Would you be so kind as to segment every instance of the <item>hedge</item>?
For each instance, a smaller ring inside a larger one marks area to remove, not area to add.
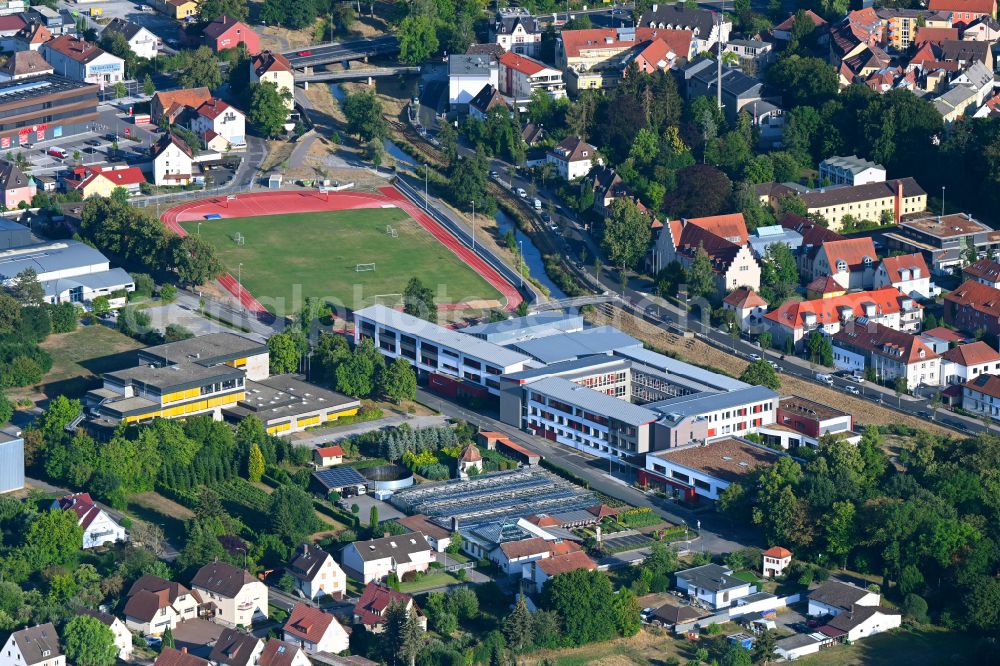
[[[567,480],[582,486],[588,490],[590,487],[589,481],[562,467],[553,463],[546,458],[542,458],[540,463],[542,467]]]

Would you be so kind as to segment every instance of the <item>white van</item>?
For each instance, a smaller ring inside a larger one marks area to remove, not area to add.
[[[541,211],[542,209],[542,204],[540,200],[536,198],[533,201],[533,206],[536,211]]]
[[[522,188],[516,188],[516,193],[519,197],[524,198],[526,198],[527,194],[525,190]]]
[[[828,385],[829,386],[833,386],[833,379],[831,375],[823,373],[816,373],[815,378],[819,381]]]

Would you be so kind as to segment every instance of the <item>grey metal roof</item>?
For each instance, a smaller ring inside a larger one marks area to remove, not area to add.
[[[557,400],[630,425],[638,426],[655,421],[659,415],[655,412],[642,406],[634,405],[626,401],[574,383],[561,377],[549,377],[530,384],[529,389],[546,395]]]
[[[570,333],[561,333],[516,343],[510,346],[544,363],[551,363],[599,354],[608,354],[616,350],[634,347],[641,348],[642,342],[610,326],[601,326]]]
[[[856,175],[869,168],[885,170],[883,166],[872,161],[853,155],[848,156],[834,156],[826,159],[819,163],[821,168],[825,166],[844,170]]]
[[[362,541],[357,541],[350,544],[345,548],[354,547],[363,561],[374,561],[387,558],[392,558],[398,562],[408,562],[413,554],[429,551],[431,548],[425,536],[419,532],[411,532],[406,534]]]
[[[775,224],[775,226],[758,228],[755,235],[748,236],[748,243],[755,255],[762,256],[766,251],[767,247],[772,244],[780,242],[788,245],[790,249],[794,250],[800,247],[803,242],[803,238],[801,234],[796,231]],[[777,233],[771,233],[766,230],[777,229]]]
[[[629,360],[616,357],[604,356],[589,356],[585,357],[553,363],[537,368],[532,368],[518,372],[504,375],[505,378],[513,380],[533,380],[546,377],[562,375],[588,369],[596,369],[609,366],[614,367],[623,366],[628,367]]]
[[[761,386],[750,387],[724,393],[694,394],[676,397],[646,405],[647,408],[665,415],[673,415],[678,414],[684,416],[696,415],[729,407],[734,407],[769,399],[778,400],[779,396],[775,391]]]
[[[387,326],[404,333],[424,339],[432,343],[451,348],[464,354],[486,362],[505,367],[530,361],[529,357],[516,351],[500,346],[461,332],[445,328],[402,312],[391,309],[383,305],[378,304],[355,311],[355,316],[369,319],[377,324]]]
[[[784,638],[778,640],[775,644],[778,649],[791,650],[820,642],[824,639],[817,637],[817,634],[797,634]]]
[[[716,373],[644,348],[628,348],[614,351],[615,355],[635,360],[643,364],[657,369],[667,373],[689,378],[707,386],[726,391],[733,391],[743,389],[751,386],[746,383],[719,373]]]
[[[562,313],[557,311],[550,311],[509,319],[502,321],[476,325],[459,330],[464,333],[498,344],[504,345],[516,341],[579,330],[584,326],[582,316]]]
[[[475,55],[451,54],[449,57],[449,76],[474,76],[491,77],[491,71],[498,71],[498,64],[491,56],[485,55]]]
[[[676,572],[677,578],[685,580],[698,587],[714,592],[733,589],[747,585],[748,583],[731,575],[731,569],[715,564],[708,564],[690,569]]]
[[[81,242],[72,240],[39,243],[8,250],[0,251],[0,280],[12,279],[19,273],[29,268],[35,270],[39,277],[44,279],[44,275],[52,272],[86,268],[90,266],[109,263],[108,259],[99,251]]]
[[[208,366],[251,356],[267,353],[268,349],[266,345],[258,341],[230,332],[220,332],[199,336],[195,338],[148,347],[139,351],[140,358],[153,360],[158,363],[177,363],[181,361],[190,361],[199,365]]]
[[[190,363],[185,363],[163,367],[151,367],[143,365],[104,374],[105,380],[110,379],[125,385],[136,384],[143,384],[163,391],[178,390],[200,386],[207,382],[241,378],[245,375],[243,370],[224,365],[205,367]]]
[[[328,409],[344,410],[360,407],[360,400],[308,383],[298,377],[290,375],[277,375],[258,381],[246,381],[246,397],[238,403],[241,409],[230,410],[241,416],[254,412],[266,426],[277,420],[305,415],[310,413]]]
[[[311,475],[320,483],[329,490],[333,490],[350,486],[362,486],[366,485],[367,481],[354,467],[339,467],[315,472]]]
[[[126,288],[134,284],[134,280],[128,272],[121,268],[116,267],[106,271],[85,274],[68,278],[61,278],[42,281],[41,283],[47,296],[54,296],[63,291],[78,286],[93,290],[102,289],[116,290]]]

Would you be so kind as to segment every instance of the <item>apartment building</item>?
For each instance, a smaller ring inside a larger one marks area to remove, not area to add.
[[[992,259],[983,258],[972,264],[967,266],[962,269],[962,274],[965,279],[970,279],[992,287],[1000,289],[1000,263]]]
[[[916,298],[925,299],[932,298],[941,292],[930,280],[930,273],[922,253],[911,254],[887,257],[881,261],[875,274],[873,287],[878,288],[892,286],[896,288],[902,293]]]
[[[877,256],[872,239],[868,236],[824,242],[816,251],[813,264],[806,278],[829,276],[845,290],[854,289],[872,289],[877,267]]]
[[[876,15],[885,23],[884,41],[886,45],[903,52],[913,44],[919,44],[918,36],[925,28],[938,29],[948,29],[952,27],[951,12],[942,11],[889,7],[876,9]]]
[[[835,156],[823,160],[819,165],[819,177],[821,182],[828,182],[832,185],[838,185],[857,186],[886,181],[886,167],[854,155],[843,157]]]
[[[500,92],[511,97],[516,101],[525,101],[530,100],[533,93],[538,90],[542,91],[556,99],[567,96],[562,72],[528,56],[509,52],[503,55],[499,61],[499,82]]]
[[[280,53],[264,50],[253,57],[250,62],[251,82],[270,83],[275,85],[279,93],[287,93],[284,99],[286,108],[290,111],[294,108],[294,84],[295,80],[294,71],[288,59]]]
[[[1000,233],[966,213],[955,213],[942,216],[915,216],[901,221],[897,230],[884,234],[888,249],[908,253],[921,252],[933,273],[950,274],[967,263],[966,257],[969,246],[973,246],[980,257],[993,257],[1000,249]]]
[[[944,309],[944,321],[949,325],[971,334],[981,329],[989,334],[996,335],[1000,334],[1000,290],[972,280],[966,280],[957,288],[945,296]]]
[[[507,7],[499,10],[490,26],[489,35],[489,41],[499,45],[507,52],[534,57],[538,56],[544,31],[535,17],[526,9],[518,7]]]
[[[893,381],[901,377],[905,379],[907,389],[912,390],[921,385],[938,386],[941,382],[941,358],[917,336],[869,321],[862,316],[846,323],[840,330],[832,334],[834,364],[838,370],[863,371],[867,368],[873,369],[877,377],[884,381]]]
[[[923,212],[926,208],[928,194],[911,178],[898,179],[856,186],[831,187],[810,190],[799,185],[770,183],[757,186],[757,191],[763,204],[776,208],[780,199],[788,195],[798,196],[804,203],[808,214],[822,216],[827,222],[830,230],[837,231],[842,227],[842,218],[849,216],[856,220],[881,221],[883,214],[891,215],[893,220],[899,222],[903,216]]]

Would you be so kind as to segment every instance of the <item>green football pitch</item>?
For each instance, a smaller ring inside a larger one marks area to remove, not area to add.
[[[263,216],[201,221],[193,221],[181,223],[189,234],[199,234],[215,247],[226,269],[236,278],[239,271],[244,287],[271,312],[280,316],[292,314],[300,309],[306,297],[315,297],[356,309],[378,301],[391,306],[397,304],[408,280],[415,276],[434,291],[438,304],[499,299],[499,292],[403,212],[395,207],[326,212]],[[374,264],[374,270],[359,270],[361,264]]]

